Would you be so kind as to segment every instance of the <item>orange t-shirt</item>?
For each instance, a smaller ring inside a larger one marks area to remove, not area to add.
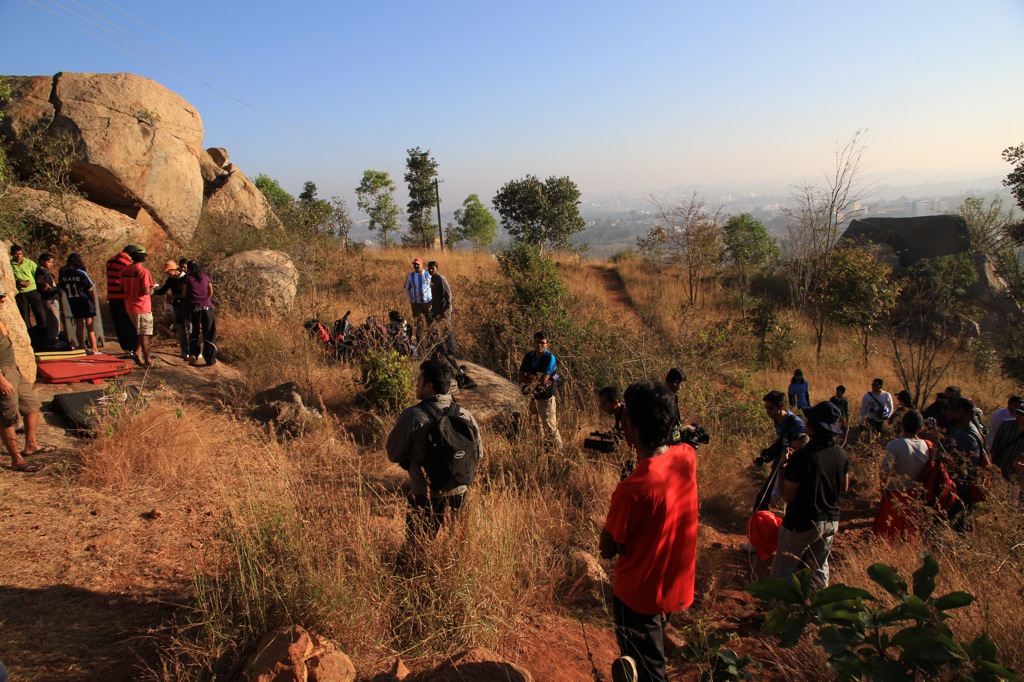
[[[618,485],[613,493],[605,527],[616,543],[625,547],[617,560],[614,573],[614,594],[634,612],[649,615],[673,612],[691,606],[694,595],[698,517],[698,504],[695,451],[690,445],[681,444],[670,447],[663,453],[640,461],[630,476]]]
[[[125,306],[127,314],[142,314],[151,312],[151,296],[148,290],[153,287],[153,279],[151,273],[140,263],[134,263],[121,270],[121,284],[124,292]]]

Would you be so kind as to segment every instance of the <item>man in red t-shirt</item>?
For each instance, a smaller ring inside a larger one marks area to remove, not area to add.
[[[632,474],[618,485],[613,493],[605,526],[600,536],[600,553],[605,560],[618,556],[614,574],[614,616],[617,639],[622,656],[613,663],[612,674],[615,682],[667,681],[664,645],[664,628],[671,613],[691,606],[694,594],[698,508],[695,449],[685,444],[671,444],[678,414],[673,394],[664,383],[642,382],[631,385],[624,394],[626,406],[621,427],[628,443],[636,452],[638,463]]]
[[[133,263],[121,271],[121,283],[124,294],[125,309],[137,333],[137,345],[134,357],[135,362],[146,368],[150,368],[150,339],[154,331],[154,324],[151,303],[151,295],[154,290],[154,283],[151,272],[141,264],[146,260],[147,253],[143,247],[139,247],[130,254]]]

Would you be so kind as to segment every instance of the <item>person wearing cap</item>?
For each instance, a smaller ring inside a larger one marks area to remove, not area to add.
[[[787,579],[806,566],[811,572],[814,593],[829,585],[828,560],[840,517],[839,499],[849,488],[850,461],[842,447],[837,444],[837,436],[842,433],[839,423],[841,416],[839,409],[831,402],[823,401],[803,411],[809,440],[806,446],[794,452],[783,466],[782,473],[781,495],[787,506],[780,533],[777,552],[771,568],[771,577]]]
[[[135,355],[138,342],[137,333],[125,308],[125,296],[121,281],[121,274],[124,268],[132,265],[131,253],[140,247],[130,244],[124,247],[122,251],[110,258],[106,263],[107,293],[108,304],[118,343],[122,350],[131,356]]]
[[[613,587],[613,617],[620,656],[612,664],[612,680],[666,681],[665,627],[671,614],[690,607],[694,599],[698,525],[698,492],[695,450],[690,444],[671,442],[678,418],[671,392],[664,383],[648,381],[631,384],[624,393],[625,407],[622,418],[622,428],[627,442],[637,456],[637,466],[613,491],[605,524],[599,539],[599,553],[604,560],[615,559]]]
[[[407,277],[405,284],[405,293],[411,306],[413,322],[417,344],[422,338],[423,325],[429,325],[431,317],[431,306],[432,298],[430,274],[424,270],[422,258],[415,258],[412,263],[413,270]]]
[[[431,301],[431,324],[440,324],[445,335],[445,349],[448,355],[454,358],[456,352],[452,324],[452,291],[446,278],[439,273],[439,265],[437,261],[430,261],[427,265],[427,270],[430,277]]]
[[[168,259],[163,266],[163,271],[167,277],[163,285],[153,291],[153,295],[170,295],[173,314],[173,327],[177,333],[180,347],[180,357],[187,360],[189,355],[189,322],[182,299],[182,286],[185,273],[180,264]]]
[[[15,244],[10,247],[11,264],[17,289],[15,299],[20,313],[27,327],[31,327],[30,314],[34,316],[36,325],[45,325],[47,319],[43,301],[36,283],[37,264],[25,256],[24,249],[19,245]]]
[[[945,408],[945,414],[949,427],[946,437],[940,442],[940,451],[949,474],[956,486],[956,493],[963,505],[962,512],[951,514],[952,527],[959,532],[966,531],[967,521],[980,492],[976,485],[979,467],[987,465],[987,457],[984,447],[984,439],[973,422],[975,406],[970,399],[960,396],[948,401]]]
[[[61,268],[58,277],[58,286],[66,297],[72,318],[76,326],[76,335],[79,348],[86,348],[86,334],[88,334],[88,347],[87,354],[98,354],[97,341],[94,326],[94,321],[97,311],[94,284],[86,271],[86,266],[80,254],[73,253],[68,256],[65,266]]]
[[[921,473],[931,458],[931,443],[921,438],[920,433],[924,427],[924,418],[920,412],[912,409],[905,411],[899,423],[902,436],[889,441],[879,467],[880,480],[882,484],[882,495],[873,528],[876,535],[894,540],[902,534],[913,532],[918,522],[913,516],[920,503],[913,495],[914,489],[918,487]]]
[[[771,493],[776,485],[783,461],[792,444],[805,430],[804,422],[800,417],[786,409],[787,396],[782,391],[772,390],[763,397],[764,408],[772,423],[777,437],[768,448],[763,449],[754,462],[755,467],[770,463],[772,467],[770,474],[764,482],[755,500],[753,512],[768,510],[771,504]]]
[[[35,439],[41,416],[41,404],[30,382],[23,377],[16,363],[14,347],[8,329],[4,323],[0,320],[0,436],[11,458],[11,470],[19,472],[31,473],[39,471],[43,467],[36,463],[27,461],[26,457],[56,450],[52,445],[41,446]],[[16,431],[19,412],[24,419],[25,433],[25,450],[19,450]],[[5,306],[9,295],[5,286],[0,282],[0,307]]]
[[[989,448],[992,458],[993,464],[998,467],[1005,478],[1010,481],[1021,482],[1021,470],[1016,466],[1024,452],[1024,403],[1019,401],[1014,403],[1011,418],[1000,423]]]
[[[137,334],[137,344],[133,358],[136,363],[145,368],[151,367],[150,340],[154,332],[154,325],[151,301],[151,296],[154,290],[154,282],[151,273],[143,264],[147,256],[146,250],[140,246],[130,253],[132,264],[124,268],[120,273],[122,289],[124,293],[124,307]]]
[[[1006,406],[997,410],[992,414],[988,428],[987,447],[992,452],[996,435],[1001,425],[1005,422],[1014,420],[1015,416],[1015,410],[1024,405],[1024,399],[1017,395],[1012,395],[1008,398]]]
[[[865,393],[862,399],[860,412],[862,427],[868,427],[873,434],[880,434],[886,421],[891,415],[894,408],[891,394],[883,390],[884,382],[882,378],[876,378],[872,381],[871,390]]]

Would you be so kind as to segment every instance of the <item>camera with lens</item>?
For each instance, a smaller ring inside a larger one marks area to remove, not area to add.
[[[603,453],[611,453],[615,452],[617,443],[619,438],[610,433],[595,431],[590,434],[591,438],[584,439],[584,448],[590,450]]]
[[[695,424],[691,424],[691,429],[680,429],[678,438],[678,442],[687,444],[696,449],[703,444],[708,444],[710,441],[710,436],[707,430],[703,427]]]
[[[759,455],[754,461],[754,465],[759,467],[775,461],[776,457],[776,449],[772,447],[769,447],[762,450]]]

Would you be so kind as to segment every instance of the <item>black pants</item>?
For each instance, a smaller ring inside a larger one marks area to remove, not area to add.
[[[217,338],[215,313],[212,307],[193,309],[191,313],[191,327],[189,345],[189,356],[198,357],[200,353],[199,337],[201,332],[203,336],[202,355],[207,365],[211,365],[216,363],[217,348],[216,343]]]
[[[667,682],[666,659],[664,648],[664,629],[668,619],[667,614],[647,615],[633,611],[616,596],[613,602],[613,608],[616,638],[622,655],[631,657],[635,661],[639,675],[639,682]]]
[[[35,319],[35,324],[43,326],[47,325],[47,315],[45,310],[40,292],[36,290],[19,293],[15,296],[16,303],[25,323],[26,327],[34,326],[30,323],[30,310]]]
[[[429,498],[425,495],[410,495],[408,499],[410,508],[407,514],[407,529],[410,534],[419,531],[426,531],[433,535],[437,533],[446,516],[452,516],[460,510],[465,498],[465,493],[457,495],[445,496],[433,496]]]
[[[108,301],[115,332],[119,346],[126,352],[135,353],[138,343],[137,331],[126,311],[124,299],[111,299]]]

